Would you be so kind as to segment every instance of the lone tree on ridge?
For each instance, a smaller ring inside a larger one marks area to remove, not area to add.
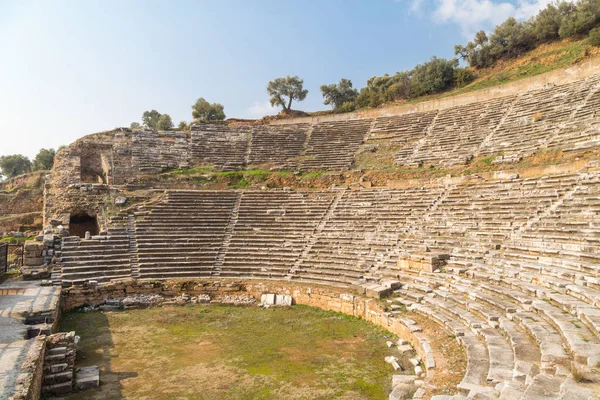
[[[284,111],[290,111],[293,100],[301,101],[305,99],[308,93],[308,90],[303,89],[303,80],[296,76],[292,77],[288,76],[284,78],[277,78],[267,84],[267,91],[270,97],[270,102],[271,106],[282,106]]]

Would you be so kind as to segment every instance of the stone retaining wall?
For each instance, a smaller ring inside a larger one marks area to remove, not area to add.
[[[64,289],[62,295],[62,309],[66,311],[85,306],[98,306],[111,299],[117,299],[136,294],[158,294],[164,296],[177,296],[183,293],[192,296],[209,295],[214,302],[219,302],[219,298],[250,294],[258,300],[264,294],[270,293],[290,295],[296,304],[301,304],[358,317],[381,327],[397,335],[412,345],[429,370],[435,367],[434,357],[429,341],[416,325],[408,319],[400,319],[385,311],[383,304],[378,300],[365,298],[350,290],[313,285],[298,284],[291,282],[221,280],[159,281],[126,281],[110,283],[101,286],[75,287]],[[428,376],[432,375],[430,370]]]

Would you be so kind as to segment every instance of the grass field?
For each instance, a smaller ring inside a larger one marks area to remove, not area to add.
[[[91,391],[69,395],[68,399],[206,399],[388,399],[392,370],[383,360],[385,356],[399,354],[385,345],[389,333],[362,320],[305,306],[269,309],[209,305],[203,306],[175,307],[103,313],[68,313],[63,316],[61,331],[75,330],[81,337],[78,366],[99,365],[101,369],[101,386]]]

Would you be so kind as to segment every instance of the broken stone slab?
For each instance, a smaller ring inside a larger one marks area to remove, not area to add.
[[[75,372],[75,388],[78,390],[85,390],[95,388],[99,386],[99,366],[89,366],[87,367],[78,368]]]
[[[406,345],[401,345],[397,346],[397,348],[399,352],[404,353],[413,351],[413,349],[411,345],[405,344]]]
[[[416,377],[412,375],[403,375],[397,374],[392,376],[392,387],[394,387],[401,384],[411,384],[415,381]]]
[[[373,298],[380,299],[392,293],[392,289],[388,287],[374,283],[369,283],[362,286],[367,297]]]
[[[396,386],[395,386],[389,396],[389,400],[402,400],[407,399],[410,394],[414,391],[415,387],[414,385],[410,384],[400,384]]]
[[[449,254],[441,254],[433,255],[429,253],[404,253],[399,256],[397,264],[398,268],[405,269],[429,272],[433,272],[445,265],[450,256]]]

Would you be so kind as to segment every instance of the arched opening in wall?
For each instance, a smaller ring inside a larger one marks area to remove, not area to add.
[[[92,149],[95,150],[86,154],[82,154],[80,160],[80,179],[81,183],[87,183],[106,184],[107,171],[108,169],[105,164],[100,149]]]
[[[81,173],[80,180],[81,178],[81,183],[94,183],[105,184],[106,182],[104,177],[100,174],[94,171],[88,170],[82,170]]]
[[[70,215],[69,231],[71,236],[78,236],[84,239],[86,232],[90,232],[91,235],[97,235],[99,232],[99,228],[96,216],[90,216],[89,214],[81,212],[77,212]]]

